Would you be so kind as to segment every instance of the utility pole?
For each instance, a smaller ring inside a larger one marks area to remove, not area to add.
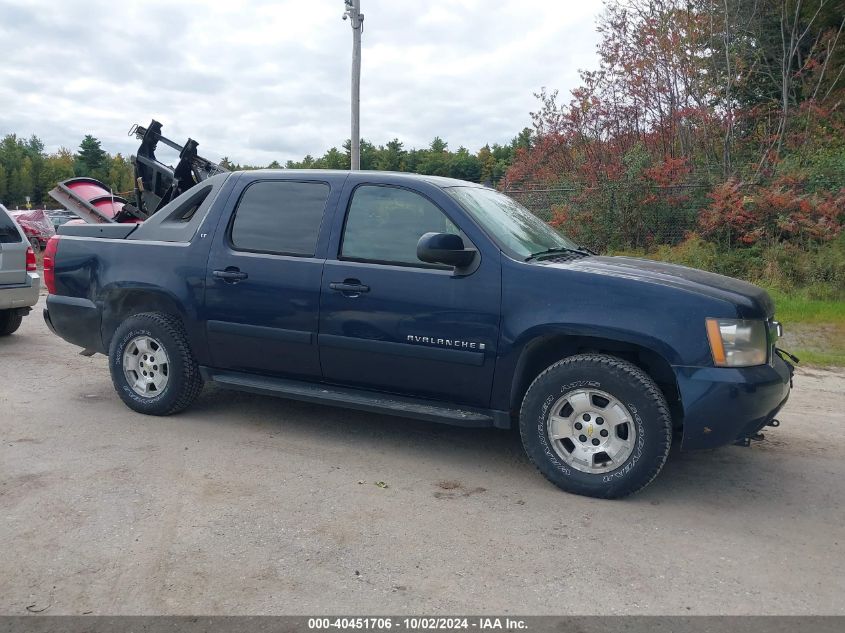
[[[353,34],[352,67],[351,78],[351,170],[360,170],[360,84],[361,62],[361,38],[364,16],[360,11],[360,0],[344,0],[346,9],[342,19],[349,18]]]

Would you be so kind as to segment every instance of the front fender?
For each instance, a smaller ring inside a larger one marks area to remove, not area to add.
[[[650,334],[623,328],[591,324],[573,323],[551,323],[536,326],[528,329],[513,341],[513,347],[520,349],[522,354],[529,343],[546,338],[564,336],[617,342],[647,349],[656,353],[666,360],[670,365],[676,365],[680,363],[681,355],[680,351],[671,345],[667,341]]]
[[[501,381],[498,389],[494,391],[493,408],[516,410],[519,406],[519,398],[528,386],[531,379],[546,367],[563,358],[587,350],[600,350],[610,353],[618,352],[621,356],[636,350],[638,355],[647,357],[653,377],[660,382],[673,382],[670,359],[678,359],[678,351],[659,339],[627,330],[572,324],[558,323],[538,326],[527,331],[508,348],[508,353],[501,356],[497,368],[497,376]]]
[[[555,337],[615,342],[644,350],[662,359],[661,366],[704,365],[711,361],[705,326],[705,317],[731,317],[736,315],[736,307],[725,300],[672,287],[619,276],[592,274],[588,271],[565,265],[534,265],[503,258],[502,277],[502,320],[492,408],[510,408],[513,385],[519,383],[520,360],[527,349]],[[665,382],[675,382],[671,370],[667,370],[670,375]]]

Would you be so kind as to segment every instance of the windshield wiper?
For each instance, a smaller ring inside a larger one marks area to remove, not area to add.
[[[525,258],[524,261],[530,261],[545,256],[565,252],[575,253],[583,255],[595,255],[596,253],[584,247],[578,246],[577,248],[565,247],[554,247],[534,253]]]

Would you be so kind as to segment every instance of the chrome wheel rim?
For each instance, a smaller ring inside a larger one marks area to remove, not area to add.
[[[132,339],[125,348],[123,355],[123,370],[128,384],[137,395],[147,398],[152,398],[161,394],[165,389],[169,379],[170,369],[169,358],[163,346],[154,338],[143,335]]]
[[[594,389],[577,389],[566,394],[557,400],[550,409],[547,419],[547,430],[553,449],[566,464],[579,471],[594,474],[605,473],[622,466],[632,453],[636,443],[636,428],[630,412],[617,398],[603,391]]]

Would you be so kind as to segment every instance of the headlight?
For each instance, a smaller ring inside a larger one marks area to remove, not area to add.
[[[706,323],[706,328],[714,364],[721,367],[744,367],[765,364],[767,360],[768,350],[768,339],[765,321],[758,320],[717,319],[707,318]]]

